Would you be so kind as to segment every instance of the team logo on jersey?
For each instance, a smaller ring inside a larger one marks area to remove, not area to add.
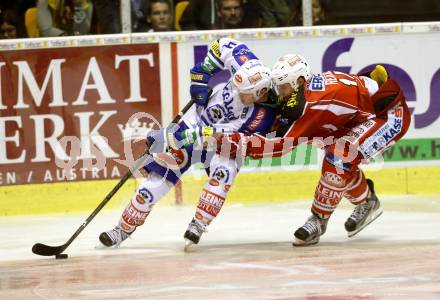
[[[316,74],[314,75],[313,75],[309,82],[309,86],[308,89],[312,91],[323,91],[325,90],[325,86],[324,77],[320,74]]]
[[[223,166],[219,166],[214,170],[213,175],[212,177],[214,178],[219,182],[223,183],[223,184],[229,181],[230,175],[230,173],[228,169],[227,168]]]
[[[150,203],[152,203],[154,200],[154,198],[151,192],[146,188],[143,188],[138,191],[140,192],[138,192],[141,197]],[[146,202],[142,203],[138,201],[140,204],[144,204]],[[136,199],[138,200],[137,196]]]
[[[218,104],[215,105],[210,107],[206,111],[209,121],[213,123],[217,123],[219,120],[223,119],[224,113],[225,115],[223,107]]]

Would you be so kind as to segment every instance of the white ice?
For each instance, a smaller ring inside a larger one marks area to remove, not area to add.
[[[56,246],[64,244],[89,214],[67,214],[43,216],[0,217],[0,299],[20,299],[29,297],[75,299],[121,298],[140,299],[197,299],[201,297],[211,299],[294,299],[298,298],[353,299],[440,299],[440,200],[436,197],[382,197],[383,215],[353,238],[347,238],[343,224],[353,208],[344,202],[332,216],[325,234],[319,244],[311,247],[295,248],[291,245],[294,230],[303,224],[310,213],[310,202],[299,202],[245,206],[237,204],[225,205],[220,214],[190,253],[183,253],[183,234],[195,211],[193,206],[170,207],[157,205],[144,224],[118,249],[97,249],[99,233],[114,227],[122,211],[102,211],[64,253],[69,253],[69,259],[63,260],[37,256],[30,251],[35,242]]]

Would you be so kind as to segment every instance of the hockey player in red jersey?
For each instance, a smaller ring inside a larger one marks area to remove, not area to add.
[[[321,145],[325,152],[320,179],[315,191],[312,207],[312,215],[303,226],[296,230],[293,245],[304,246],[318,243],[321,235],[325,233],[328,220],[342,198],[347,198],[355,207],[353,212],[344,224],[350,238],[378,217],[382,212],[379,201],[375,193],[373,180],[367,179],[358,165],[381,153],[405,134],[410,124],[410,114],[402,91],[396,82],[388,78],[386,70],[379,65],[371,72],[362,76],[350,75],[334,71],[311,75],[309,63],[301,56],[292,54],[283,56],[272,68],[272,79],[278,94],[286,100],[282,110],[276,138],[269,138],[256,134],[246,136],[240,133],[218,135],[218,152],[229,152],[233,155],[240,153],[255,159],[265,157],[277,157],[288,153],[300,143],[320,141]]]

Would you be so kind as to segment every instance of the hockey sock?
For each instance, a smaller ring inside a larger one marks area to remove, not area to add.
[[[153,206],[173,187],[172,183],[166,180],[161,176],[155,173],[150,173],[148,178],[139,186],[136,193],[124,210],[119,222],[119,226],[125,231],[129,233],[133,232],[137,226],[143,225]]]
[[[364,173],[360,169],[359,171],[356,178],[354,179],[352,183],[345,192],[344,195],[352,204],[357,205],[361,204],[362,203],[366,200],[368,196],[369,190]]]

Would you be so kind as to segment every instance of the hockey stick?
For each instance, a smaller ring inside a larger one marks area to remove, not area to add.
[[[54,255],[58,257],[77,237],[83,230],[93,219],[99,212],[109,201],[114,195],[124,184],[132,175],[133,172],[141,167],[144,163],[149,154],[148,149],[137,162],[134,167],[130,168],[128,172],[122,177],[118,183],[107,195],[104,199],[85,221],[76,231],[65,244],[58,246],[49,246],[44,244],[38,243],[34,244],[31,251],[35,254],[45,256],[52,256]],[[172,123],[178,123],[183,115],[191,108],[194,102],[192,99],[173,120]]]

